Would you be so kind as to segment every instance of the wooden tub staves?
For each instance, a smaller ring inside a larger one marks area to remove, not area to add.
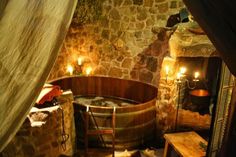
[[[148,84],[136,81],[120,79],[116,78],[104,77],[98,77],[94,76],[86,77],[74,76],[76,77],[67,77],[56,80],[50,83],[61,86],[61,88],[65,90],[70,89],[75,96],[98,96],[113,97],[125,99],[130,100],[138,104],[128,106],[116,107],[115,143],[116,149],[122,149],[137,148],[138,146],[142,146],[147,145],[155,139],[156,111],[155,107],[157,92],[157,88]],[[97,123],[98,127],[103,129],[109,126],[111,119],[109,118],[112,113],[113,107],[90,106],[90,110],[92,111],[93,117],[91,117],[92,124]],[[78,111],[75,115],[77,130],[77,140],[80,141],[83,137],[83,121],[81,115],[79,111],[84,109],[85,111],[86,107],[82,104],[74,104],[75,112]],[[105,145],[101,142],[101,137],[94,137],[96,138],[91,138],[89,143],[95,146],[101,146]],[[103,139],[106,146],[110,147],[112,142],[110,137],[103,135]],[[96,125],[93,126],[96,130]]]

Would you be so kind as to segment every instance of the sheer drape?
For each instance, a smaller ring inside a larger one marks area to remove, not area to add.
[[[233,75],[236,76],[236,19],[236,10],[235,5],[236,7],[236,1],[234,0],[183,0],[187,7],[201,27],[203,28],[210,39],[219,52],[222,58],[230,70]]]
[[[0,81],[0,153],[15,134],[17,130],[21,125],[27,115],[49,74],[66,33],[66,31],[69,26],[76,4],[76,0],[7,0],[2,0],[0,3]]]

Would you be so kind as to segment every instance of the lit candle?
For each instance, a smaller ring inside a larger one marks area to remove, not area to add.
[[[90,75],[90,74],[92,70],[92,68],[91,67],[87,67],[86,70],[86,74],[87,76]]]
[[[180,73],[183,74],[187,71],[186,67],[181,67],[180,69]]]
[[[169,71],[169,66],[166,66],[165,69],[166,74],[168,77]]]
[[[82,64],[83,58],[81,57],[79,57],[77,61],[78,61],[78,65],[81,66]]]
[[[195,72],[194,74],[194,78],[197,79],[200,75],[200,73],[199,72]]]
[[[181,73],[177,73],[177,79],[180,79],[182,75]]]
[[[68,71],[70,75],[72,75],[74,70],[72,66],[70,65],[68,65],[67,68],[67,73]]]

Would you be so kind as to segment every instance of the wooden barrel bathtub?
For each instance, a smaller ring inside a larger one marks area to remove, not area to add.
[[[124,149],[137,148],[141,146],[147,146],[155,140],[156,111],[155,107],[157,92],[157,88],[148,84],[136,81],[107,77],[102,77],[92,76],[88,77],[80,76],[74,76],[72,77],[66,77],[55,80],[50,83],[61,86],[62,89],[65,90],[69,89],[73,91],[74,96],[103,96],[116,97],[133,101],[138,102],[138,104],[129,106],[121,107],[116,107],[116,116],[115,139],[115,149]],[[113,109],[114,108],[110,107],[90,106],[90,110],[92,111],[94,119],[99,127],[104,129],[106,127],[112,122],[110,117]],[[80,104],[75,103],[74,106],[75,112],[77,141],[81,141],[83,138],[83,122],[80,110],[86,107]],[[103,146],[103,143],[99,142],[100,137],[89,138],[89,143],[95,146]],[[111,146],[111,136],[103,135],[106,146]]]

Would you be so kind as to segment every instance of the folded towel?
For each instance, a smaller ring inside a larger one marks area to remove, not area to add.
[[[46,84],[43,86],[43,90],[42,88],[41,92],[36,101],[37,104],[43,104],[47,101],[51,101],[54,97],[59,96],[63,93],[62,92],[60,88],[60,86],[48,84]]]

